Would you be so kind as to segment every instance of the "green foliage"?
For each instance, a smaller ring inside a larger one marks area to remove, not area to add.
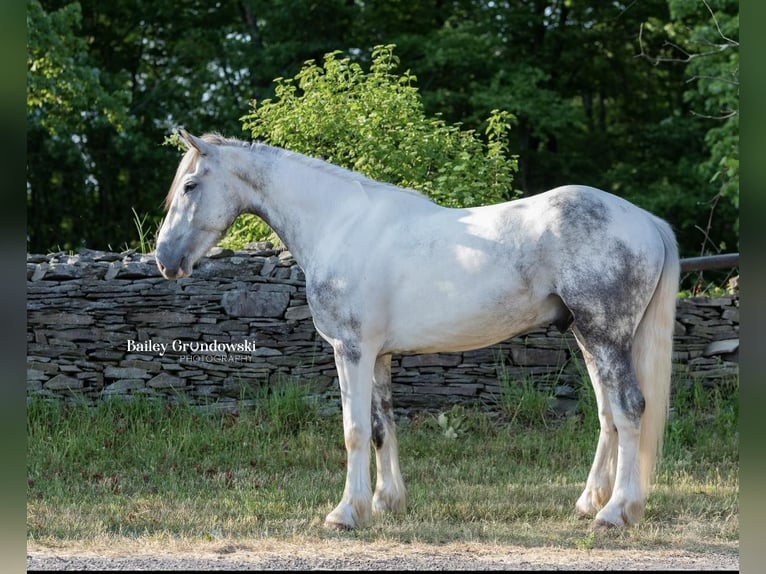
[[[437,423],[445,438],[451,439],[455,439],[466,432],[465,415],[464,410],[460,407],[454,407],[448,412],[443,412],[438,415],[437,419]]]
[[[81,133],[86,126],[96,124],[113,127],[122,133],[133,124],[128,113],[129,93],[119,89],[113,91],[104,85],[104,80],[96,63],[90,57],[86,40],[78,35],[82,19],[82,11],[79,3],[70,3],[57,10],[46,12],[38,0],[29,0],[27,7],[28,39],[27,62],[28,74],[27,97],[27,119],[29,129],[42,129],[51,137],[62,140],[74,133]],[[84,110],[92,110],[89,115]]]
[[[132,209],[134,217],[134,222],[138,236],[138,248],[141,253],[149,253],[154,251],[155,245],[154,236],[155,238],[159,230],[155,228],[154,232],[150,232],[147,228],[147,222],[148,214],[144,214],[143,216],[139,216],[135,209]]]
[[[321,156],[330,162],[362,173],[374,179],[418,190],[444,206],[467,207],[502,201],[513,197],[512,181],[517,161],[508,154],[505,141],[513,118],[508,112],[493,110],[486,124],[486,143],[472,130],[462,130],[459,125],[449,125],[441,119],[429,117],[425,114],[414,76],[408,71],[398,75],[399,58],[394,54],[394,45],[373,48],[369,73],[338,51],[326,54],[322,66],[309,60],[293,79],[276,78],[275,98],[253,103],[251,112],[243,117],[244,126],[253,136],[271,144],[312,156]]]
[[[236,34],[229,34],[232,20],[239,12],[235,4],[225,4],[214,10],[203,0],[186,1],[182,11],[173,2],[75,2],[64,0],[29,0],[27,14],[29,35],[27,71],[27,208],[28,249],[33,252],[84,247],[119,250],[125,245],[139,247],[132,211],[145,214],[148,227],[154,227],[162,218],[162,202],[178,159],[172,149],[159,145],[165,133],[180,122],[200,129],[231,131],[239,127],[236,115],[221,110],[234,109],[239,93],[233,89],[235,73],[244,67],[240,58],[247,47]]]
[[[681,289],[678,294],[678,298],[702,297],[717,298],[737,294],[739,290],[738,283],[738,279],[734,280],[731,276],[736,272],[734,270],[725,275],[721,275],[720,272],[700,272],[689,274],[692,276],[696,275],[698,277],[690,288]],[[710,273],[716,273],[714,280],[708,278]]]
[[[220,246],[230,249],[240,249],[252,242],[265,241],[277,246],[283,246],[281,239],[263,220],[256,216],[248,214],[243,214],[238,217],[220,242]]]
[[[82,235],[89,223],[87,216],[93,208],[99,178],[90,146],[98,140],[97,134],[118,134],[123,137],[136,125],[129,112],[130,94],[124,87],[112,84],[92,57],[86,38],[81,36],[83,16],[80,4],[75,2],[46,11],[38,0],[30,0],[27,5],[28,48],[27,53],[27,152],[28,234],[33,245],[45,244],[47,248],[72,249],[83,246]]]
[[[547,417],[550,413],[554,397],[551,389],[542,386],[529,377],[515,382],[506,376],[501,376],[499,381],[500,385],[500,408],[501,412],[510,424],[517,424],[521,426],[547,425]]]
[[[269,119],[297,149],[399,184],[419,186],[444,205],[471,205],[522,191],[530,195],[567,182],[594,185],[628,198],[669,220],[678,233],[682,256],[733,249],[738,243],[738,3],[733,0],[645,0],[628,4],[520,0],[510,3],[470,0],[406,3],[291,0],[230,2],[213,6],[205,0],[171,1],[76,2],[69,0],[29,0],[27,4],[27,229],[29,251],[140,247],[132,211],[145,215],[149,230],[162,219],[162,201],[179,158],[173,149],[158,143],[179,124],[198,134],[209,131],[238,136],[247,100],[258,102],[248,113],[257,116],[266,100],[290,117]],[[229,239],[237,246],[270,232],[264,225],[249,236],[252,219]],[[472,171],[475,181],[491,181],[485,195],[460,171]],[[281,135],[261,132],[278,144]],[[492,136],[484,133],[496,117]]]
[[[527,426],[547,425],[552,414],[555,397],[553,390],[558,377],[555,373],[550,374],[543,383],[539,378],[525,377],[519,380],[513,379],[507,368],[502,356],[497,356],[497,364],[498,380],[500,393],[497,399],[497,406],[503,419],[512,425]],[[582,380],[587,382],[587,375],[583,367],[582,375],[586,378]]]
[[[700,139],[705,148],[704,155],[697,163],[695,170],[700,179],[698,194],[703,196],[699,203],[706,211],[710,222],[707,226],[701,223],[704,219],[696,217],[698,229],[704,234],[701,253],[736,249],[738,245],[739,165],[739,3],[734,0],[669,0],[670,18],[664,22],[652,18],[647,23],[647,30],[662,38],[662,45],[650,59],[656,64],[679,67],[685,71],[685,87],[682,96],[693,122],[702,132]]]
[[[674,465],[689,465],[694,457],[704,457],[712,464],[738,460],[738,450],[739,382],[737,377],[726,383],[721,383],[712,387],[706,387],[701,381],[694,381],[687,384],[678,385],[673,394],[665,441],[665,458],[674,461]]]
[[[686,92],[686,96],[701,117],[708,120],[708,130],[704,140],[709,152],[709,158],[699,167],[720,196],[731,203],[735,209],[739,208],[739,27],[738,1],[721,1],[710,4],[717,8],[694,27],[689,41],[702,47],[705,54],[691,60],[688,65],[688,72],[694,81],[694,88]],[[739,219],[737,215],[734,223],[737,230]]]
[[[317,404],[308,399],[305,387],[294,381],[287,380],[275,384],[261,387],[254,395],[257,416],[263,421],[264,429],[270,433],[279,435],[292,434],[306,428],[318,418]]]

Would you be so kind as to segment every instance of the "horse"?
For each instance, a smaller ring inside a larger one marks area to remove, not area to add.
[[[372,180],[356,172],[277,147],[209,134],[197,137],[180,128],[179,133],[186,147],[165,201],[166,213],[157,237],[155,256],[160,273],[168,280],[191,276],[195,263],[215,245],[240,213],[257,214],[276,232],[304,272],[307,299],[316,330],[332,347],[339,382],[347,463],[345,486],[340,503],[324,518],[326,528],[351,529],[366,525],[374,513],[403,511],[407,496],[400,468],[391,392],[391,355],[462,351],[489,346],[550,323],[563,332],[571,328],[582,354],[596,398],[600,428],[594,459],[574,512],[592,518],[591,528],[630,527],[641,520],[661,449],[669,403],[673,333],[680,268],[676,239],[669,223],[615,195],[588,186],[569,185],[504,203],[468,208],[444,208],[416,191]],[[373,493],[370,478],[370,446],[374,447],[377,477]]]

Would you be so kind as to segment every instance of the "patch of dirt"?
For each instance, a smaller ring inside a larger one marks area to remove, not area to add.
[[[207,543],[199,546],[152,543],[148,545],[137,542],[117,548],[70,547],[54,549],[31,544],[27,548],[27,569],[34,570],[306,570],[739,570],[739,553],[736,545],[723,546],[713,551],[696,552],[684,549],[638,550],[534,548],[474,543],[446,544],[408,544],[390,541],[368,542],[332,540],[312,542],[261,541],[245,544]]]

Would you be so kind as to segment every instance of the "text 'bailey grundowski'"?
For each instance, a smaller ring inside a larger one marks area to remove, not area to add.
[[[251,353],[255,351],[257,347],[253,342],[248,340],[237,342],[220,342],[216,340],[210,341],[186,341],[175,339],[170,342],[162,342],[149,339],[142,341],[127,339],[127,352],[152,353],[163,356],[169,351],[186,354],[191,353]]]

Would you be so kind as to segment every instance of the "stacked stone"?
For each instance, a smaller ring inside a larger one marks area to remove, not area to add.
[[[407,404],[419,409],[445,408],[451,405],[477,403],[490,409],[497,406],[505,386],[524,380],[534,381],[536,387],[548,389],[556,399],[555,407],[560,410],[569,411],[577,397],[577,390],[582,381],[580,352],[571,333],[562,334],[553,327],[536,329],[520,336],[487,348],[459,353],[443,353],[395,357],[392,361],[392,385],[396,396],[405,398]]]
[[[679,300],[677,306],[676,326],[674,336],[674,374],[676,380],[691,383],[698,380],[707,385],[713,385],[730,379],[738,374],[739,328],[739,299],[737,295],[729,295],[722,297],[710,298],[698,297]]]
[[[28,364],[27,379],[28,394],[92,401],[114,396],[149,395],[174,400],[182,397],[196,402],[235,401],[259,385],[269,384],[281,376],[301,376],[328,387],[334,376],[334,364],[326,346],[315,334],[306,301],[304,276],[287,251],[278,252],[266,246],[256,251],[218,252],[203,260],[191,278],[168,282],[159,274],[153,256],[129,252],[118,254],[83,250],[76,257],[59,254],[27,257]],[[229,342],[247,346],[242,352],[216,350]]]
[[[170,282],[160,276],[153,255],[82,250],[76,256],[65,253],[27,256],[27,395],[88,402],[145,395],[169,401],[183,400],[219,408],[238,408],[252,400],[256,389],[278,385],[290,380],[304,383],[326,410],[339,408],[339,394],[332,350],[316,333],[306,300],[305,277],[289,253],[262,242],[242,251],[214,250],[201,260],[192,277]],[[536,330],[489,348],[466,352],[393,357],[392,366],[394,401],[400,413],[412,410],[440,410],[455,404],[496,405],[503,385],[527,379],[552,390],[562,411],[571,409],[584,376],[578,349],[570,332],[563,335],[553,327]],[[737,373],[738,299],[734,296],[713,299],[679,300],[674,353],[676,379],[718,381]]]

